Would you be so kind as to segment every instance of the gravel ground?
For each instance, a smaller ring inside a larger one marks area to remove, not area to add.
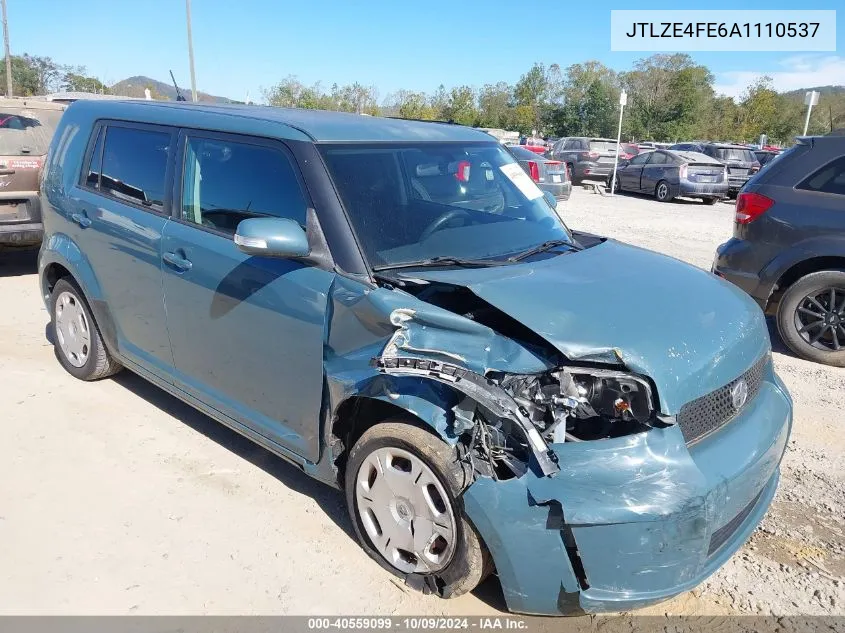
[[[0,613],[149,614],[498,614],[504,606],[495,578],[471,594],[448,602],[415,594],[367,559],[353,540],[341,496],[128,372],[98,383],[80,384],[61,370],[44,335],[48,317],[38,296],[34,253],[0,254],[0,404],[0,605]],[[795,424],[778,494],[768,517],[747,546],[699,589],[639,613],[666,614],[845,614],[845,541],[843,523],[845,441],[842,436],[845,371],[799,361],[775,343],[775,363],[795,399]],[[713,207],[683,201],[662,205],[647,198],[601,196],[577,189],[561,212],[570,225],[656,250],[708,269],[715,247],[731,234],[732,207],[724,203]]]

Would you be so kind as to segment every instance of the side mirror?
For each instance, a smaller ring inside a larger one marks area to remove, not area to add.
[[[305,257],[309,255],[309,247],[306,233],[298,223],[291,219],[265,217],[261,218],[251,218],[244,220],[239,223],[234,237],[234,241],[240,251],[250,255],[271,257],[288,258]]]
[[[548,191],[545,191],[543,195],[545,199],[552,209],[556,210],[557,205],[557,201],[554,195]]]

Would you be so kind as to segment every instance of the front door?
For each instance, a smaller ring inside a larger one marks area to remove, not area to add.
[[[177,385],[234,420],[312,462],[319,456],[319,421],[323,382],[323,350],[327,297],[334,276],[331,272],[293,260],[257,257],[242,253],[232,241],[238,222],[248,217],[269,216],[292,218],[304,225],[308,200],[292,156],[283,145],[266,140],[188,131],[180,142],[180,157],[184,158],[178,207],[163,236],[163,275],[168,327],[174,357]]]
[[[634,157],[623,169],[618,172],[618,176],[620,179],[620,186],[627,191],[640,191],[640,181],[644,166],[650,157],[650,153],[641,153]]]

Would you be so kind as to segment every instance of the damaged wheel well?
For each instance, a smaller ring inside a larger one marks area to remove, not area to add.
[[[349,452],[364,432],[375,425],[388,420],[405,423],[423,429],[436,437],[440,437],[430,425],[400,406],[379,399],[363,396],[352,396],[343,402],[337,409],[331,428],[330,442],[334,465],[337,471],[338,482],[341,488],[344,484],[344,475]]]

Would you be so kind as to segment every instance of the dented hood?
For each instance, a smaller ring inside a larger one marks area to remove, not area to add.
[[[663,413],[676,414],[683,404],[730,382],[754,364],[771,347],[764,317],[759,307],[740,290],[707,272],[664,255],[610,240],[583,251],[564,254],[537,261],[491,268],[408,271],[408,277],[465,286],[482,299],[528,326],[572,361],[625,364],[630,370],[652,377],[657,387]]]

